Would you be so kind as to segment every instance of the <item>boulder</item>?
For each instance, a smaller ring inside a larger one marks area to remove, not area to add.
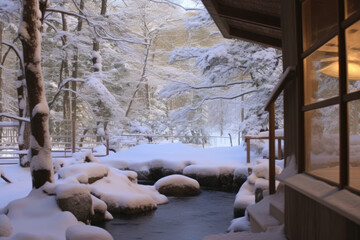
[[[61,184],[56,187],[56,199],[58,205],[62,211],[68,211],[72,213],[76,217],[78,221],[81,221],[85,223],[89,223],[91,219],[93,210],[92,205],[92,198],[90,193],[88,189],[85,185],[81,184],[68,183],[66,184]]]
[[[165,195],[168,196],[183,197],[190,196],[195,196],[199,194],[200,194],[200,184],[195,180],[191,178],[182,175],[174,174],[176,175],[172,175],[162,178],[155,183],[155,187],[160,193]]]
[[[91,184],[98,180],[103,178],[107,176],[110,169],[106,166],[98,163],[91,162],[89,163],[85,163],[77,164],[66,166],[62,168],[58,171],[58,176],[63,179],[68,178],[74,178],[81,183],[87,184],[87,183]]]

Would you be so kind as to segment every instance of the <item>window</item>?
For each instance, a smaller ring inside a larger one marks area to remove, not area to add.
[[[345,13],[346,17],[348,17],[354,13],[358,10],[360,9],[360,1],[356,0],[346,0],[345,3]]]
[[[346,39],[347,69],[348,91],[349,92],[353,92],[359,90],[360,90],[360,34],[360,21],[359,21],[357,22],[346,29]]]
[[[306,150],[305,156],[306,160],[306,171],[312,174],[336,183],[339,183],[339,120],[338,122],[339,109],[338,105],[332,106],[305,112],[305,128]]]
[[[303,75],[303,100],[301,113],[304,121],[303,146],[305,172],[312,175],[331,182],[341,187],[350,188],[360,193],[360,0],[347,0],[343,1],[333,0],[305,0],[302,4],[302,20],[303,46],[302,61],[300,65]],[[338,8],[339,3],[345,3],[344,8]]]
[[[356,100],[348,103],[349,115],[348,122],[349,120],[349,165],[350,163],[349,172],[349,185],[354,188],[360,190],[360,125],[359,127],[360,121],[360,100]]]
[[[302,5],[303,33],[303,48],[306,50],[322,37],[327,34],[329,30],[336,26],[338,21],[337,12],[337,0],[305,0]]]
[[[324,45],[318,49],[309,56],[305,58],[304,63],[304,77],[305,99],[305,105],[309,104],[330,98],[339,95],[338,64],[338,43],[337,36],[329,41]],[[334,64],[337,67],[334,67],[335,71],[332,69]]]

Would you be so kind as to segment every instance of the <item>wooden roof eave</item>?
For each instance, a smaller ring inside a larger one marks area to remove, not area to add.
[[[212,17],[222,34],[226,38],[233,38],[245,40],[262,44],[263,45],[269,46],[277,48],[281,48],[281,35],[280,16],[250,11],[248,10],[235,7],[225,6],[215,0],[202,0],[209,13]],[[247,25],[246,30],[241,26]]]

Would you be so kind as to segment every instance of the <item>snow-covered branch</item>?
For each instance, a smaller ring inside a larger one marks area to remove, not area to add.
[[[53,98],[52,100],[48,102],[49,107],[50,109],[62,91],[66,91],[63,88],[67,83],[72,82],[83,82],[87,81],[85,79],[73,78],[68,78],[64,80],[58,88],[57,92],[55,93]]]
[[[179,7],[187,11],[196,10],[194,11],[203,10],[202,8],[185,7],[183,5],[176,3],[172,1],[166,0],[150,0],[151,2],[163,4],[167,4],[167,5]]]
[[[204,103],[204,102],[214,100],[221,100],[219,99],[226,100],[232,100],[243,96],[252,93],[257,92],[260,90],[258,89],[252,89],[247,91],[246,91],[239,94],[234,95],[222,96],[206,97],[201,100],[195,107],[191,107],[190,109],[192,110],[196,110],[200,108]]]
[[[18,48],[17,48],[15,44],[4,41],[3,40],[2,44],[7,46],[14,51],[18,58],[20,63],[20,67],[23,75],[25,75],[24,63],[23,56],[20,52]]]
[[[4,117],[20,121],[29,122],[30,122],[30,119],[29,118],[21,117],[15,115],[4,113],[0,113],[0,117]]]

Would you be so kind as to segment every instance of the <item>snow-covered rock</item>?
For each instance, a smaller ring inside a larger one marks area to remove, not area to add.
[[[108,221],[113,219],[113,216],[107,210],[107,206],[105,202],[96,197],[92,195],[91,194],[92,202],[92,213],[93,215],[91,220],[94,222]]]
[[[83,184],[67,183],[59,184],[56,188],[56,199],[59,206],[62,211],[68,211],[72,213],[78,220],[88,224],[91,220],[93,207],[92,209],[92,198],[90,193],[87,187]]]
[[[267,194],[263,193],[269,189],[269,163],[268,159],[258,159],[256,164],[252,167],[252,173],[248,176],[247,180],[241,187],[239,191],[236,196],[234,204],[234,215],[237,217],[243,216],[247,207],[248,206],[254,204],[262,199],[265,195]],[[280,166],[275,166],[275,174],[277,175],[281,173],[282,170]],[[276,184],[278,185],[278,181]]]
[[[0,237],[6,237],[10,236],[13,230],[12,225],[9,218],[4,214],[1,214],[0,217]]]
[[[69,227],[66,231],[66,240],[113,240],[112,236],[105,230],[101,228],[93,226],[85,225],[76,225]]]
[[[168,196],[177,196],[175,197],[184,196],[194,196],[200,194],[200,187],[199,183],[195,180],[191,178],[181,175],[174,174],[176,175],[172,175],[162,178],[155,183],[155,187],[160,193],[165,195]]]
[[[239,189],[240,185],[237,184],[238,181],[234,182],[234,175],[235,167],[231,166],[227,166],[205,165],[199,165],[191,165],[184,168],[183,174],[187,176],[197,180],[200,184],[202,186],[210,187],[219,189],[227,191],[231,191]],[[247,178],[245,177],[239,177],[239,174],[237,178]],[[242,180],[238,182],[242,185]]]
[[[5,213],[10,220],[13,228],[11,239],[32,240],[64,240],[66,229],[70,226],[79,224],[79,223],[75,216],[69,212],[62,212],[56,202],[55,196],[50,196],[44,193],[42,189],[33,189],[27,197],[10,202],[5,209]]]
[[[88,163],[84,164],[77,164],[66,166],[62,168],[58,171],[58,174],[59,178],[72,178],[76,179],[79,183],[90,183],[90,184],[108,175],[109,169],[109,167],[99,163]]]
[[[255,197],[254,193],[255,191],[255,187],[254,185],[249,183],[249,181],[246,181],[241,187],[239,191],[236,196],[236,198],[234,204],[234,215],[235,217],[239,217],[244,216],[246,207],[250,205],[255,203]]]
[[[120,171],[116,171],[116,168],[109,171],[108,176],[96,182],[91,185],[91,192],[97,197],[106,203],[108,207],[108,210],[112,213],[116,213],[133,214],[146,211],[153,210],[157,208],[157,204],[163,204],[168,202],[167,198],[165,196],[158,193],[153,186],[147,186],[141,185],[131,182],[127,176]]]

